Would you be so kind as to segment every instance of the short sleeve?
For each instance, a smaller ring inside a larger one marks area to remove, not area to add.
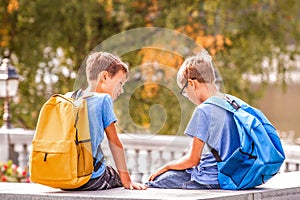
[[[184,133],[190,137],[196,137],[204,142],[207,142],[208,136],[209,125],[209,121],[207,117],[201,108],[197,107],[194,111],[192,116],[189,122],[185,131],[186,132]]]
[[[110,96],[108,95],[104,97],[102,107],[102,117],[104,128],[104,129],[110,125],[112,123],[116,122],[117,120],[116,116],[115,115],[113,106],[113,102]]]

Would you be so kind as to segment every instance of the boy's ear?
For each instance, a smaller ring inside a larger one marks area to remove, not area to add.
[[[193,89],[196,85],[193,80],[189,79],[188,80],[189,84]]]
[[[103,81],[107,79],[108,75],[108,72],[107,71],[103,71],[99,73],[98,78],[99,81]]]

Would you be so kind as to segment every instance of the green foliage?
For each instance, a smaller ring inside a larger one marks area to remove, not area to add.
[[[294,60],[293,55],[300,52],[295,49],[299,46],[299,27],[299,17],[298,15],[299,11],[296,1],[267,1],[219,1],[218,6],[218,14],[213,27],[222,27],[221,33],[232,40],[232,45],[227,47],[225,51],[220,52],[216,55],[217,65],[222,75],[226,90],[230,93],[237,95],[251,102],[261,96],[266,85],[269,81],[269,76],[272,70],[271,62],[266,68],[262,64],[264,60],[278,60],[279,64],[277,68],[277,73],[278,83],[285,85],[286,83],[285,74],[296,66],[288,66],[286,59]],[[248,80],[243,75],[247,74],[261,75],[261,90],[254,93]],[[215,28],[208,27],[208,31],[217,32]],[[292,53],[288,46],[295,46]],[[282,54],[288,56],[283,58]],[[221,8],[230,8],[230,11],[226,9]]]
[[[224,48],[216,51],[214,55],[215,63],[224,82],[225,91],[238,96],[250,102],[260,97],[269,81],[269,76],[274,69],[277,75],[279,84],[286,86],[286,73],[296,67],[287,65],[285,55],[292,61],[299,52],[296,47],[299,47],[299,4],[297,0],[282,1],[272,0],[247,0],[243,1],[235,0],[197,0],[177,1],[165,0],[161,1],[153,0],[148,1],[136,0],[88,0],[84,1],[78,0],[63,1],[59,0],[18,0],[10,1],[6,0],[0,2],[0,55],[9,50],[10,56],[21,77],[17,102],[12,102],[13,122],[15,127],[20,127],[34,129],[41,106],[52,93],[64,93],[73,89],[76,74],[85,58],[91,50],[106,39],[120,32],[135,28],[149,26],[162,27],[177,30],[189,26],[193,28],[183,33],[194,39],[202,34],[214,36],[221,35],[228,39],[230,43],[224,43]],[[174,130],[178,128],[177,123],[182,113],[178,112],[178,106],[174,97],[167,88],[159,87],[156,97],[141,99],[140,94],[146,89],[142,86],[136,90],[130,99],[130,114],[134,119],[135,123],[142,125],[150,123],[149,108],[159,102],[164,108],[168,118],[159,133],[163,134],[170,133],[174,134]],[[261,75],[261,87],[254,93],[248,78],[248,74]],[[141,59],[136,52],[129,53],[123,57],[132,66],[140,65]],[[272,69],[271,64],[274,59],[278,60],[278,68]],[[126,129],[134,131],[134,126],[127,122]],[[266,59],[270,62],[266,68],[262,64]],[[0,101],[0,112],[3,113],[2,106],[4,102]],[[215,47],[207,46],[212,53]],[[122,106],[116,106],[117,109],[122,110]],[[10,2],[17,2],[13,7]],[[121,116],[122,112],[117,111]]]

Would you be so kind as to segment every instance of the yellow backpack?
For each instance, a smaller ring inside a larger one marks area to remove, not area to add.
[[[78,100],[74,101],[74,98],[69,98],[63,95],[55,94],[44,104],[41,110],[38,121],[35,134],[32,143],[32,149],[29,160],[30,176],[30,181],[37,183],[56,188],[67,189],[72,189],[77,188],[88,182],[92,174],[94,168],[89,129],[89,124],[86,99],[82,98]]]

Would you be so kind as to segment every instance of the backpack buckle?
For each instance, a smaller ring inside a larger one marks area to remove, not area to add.
[[[230,103],[234,109],[238,110],[238,109],[242,107],[234,100],[233,99]]]
[[[226,96],[226,99],[229,104],[236,110],[240,109],[242,107],[234,100],[232,100]]]

